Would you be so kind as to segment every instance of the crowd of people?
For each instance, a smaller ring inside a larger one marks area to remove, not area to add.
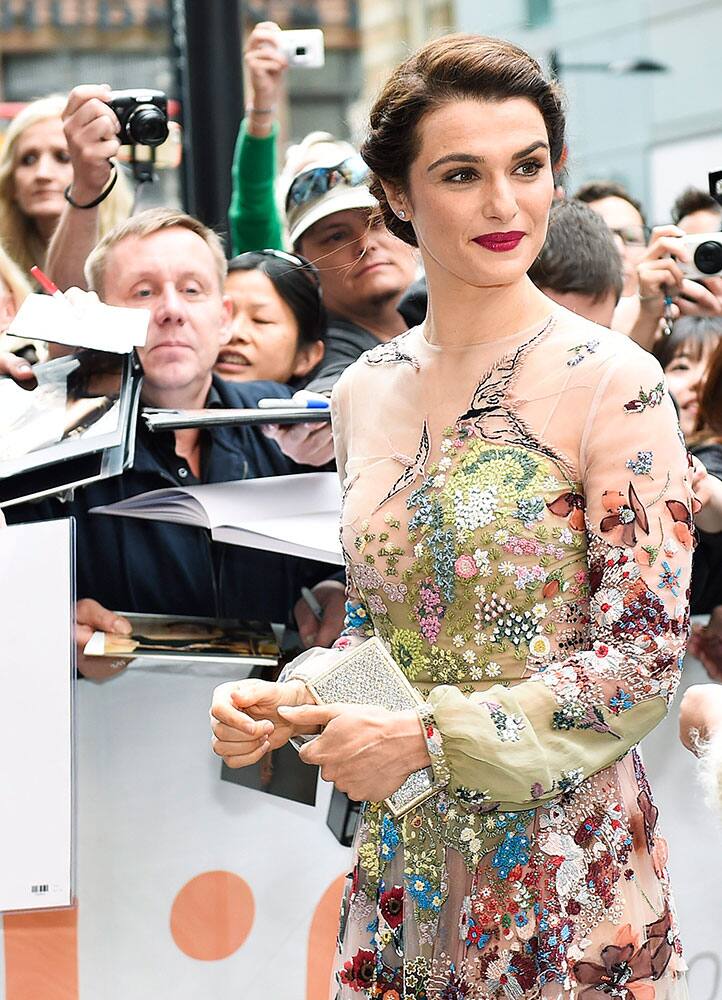
[[[253,619],[293,624],[307,649],[346,648],[374,633],[385,638],[398,663],[411,664],[435,714],[420,762],[438,764],[435,738],[444,746],[469,820],[459,839],[445,839],[438,816],[405,840],[416,871],[392,864],[400,832],[373,808],[365,814],[338,974],[339,998],[384,984],[389,999],[423,994],[400,992],[398,967],[420,984],[486,977],[487,991],[453,996],[566,997],[572,971],[593,995],[595,974],[582,941],[613,945],[570,925],[575,915],[600,905],[579,889],[556,916],[569,935],[555,953],[537,899],[535,975],[561,992],[532,993],[525,872],[533,836],[517,823],[517,851],[504,860],[480,821],[492,809],[497,832],[543,808],[561,856],[565,837],[585,845],[553,809],[602,828],[606,810],[588,789],[629,750],[614,787],[642,781],[633,746],[660,719],[647,690],[671,696],[684,635],[687,559],[696,533],[689,598],[692,614],[710,616],[692,631],[691,648],[710,674],[710,683],[689,689],[680,708],[681,740],[697,755],[722,738],[722,279],[690,280],[681,269],[692,257],[684,235],[720,231],[722,207],[695,188],[682,192],[661,224],[649,229],[641,203],[612,180],[591,181],[551,202],[535,178],[551,172],[563,128],[550,84],[514,88],[500,76],[484,84],[468,48],[451,41],[390,82],[375,108],[364,152],[325,132],[314,132],[289,150],[279,171],[278,118],[287,69],[274,24],[257,25],[246,43],[247,106],[236,143],[228,224],[230,259],[215,232],[174,207],[131,212],[131,190],[116,166],[118,124],[103,87],[90,85],[32,103],[13,120],[0,155],[0,287],[4,328],[31,289],[29,266],[40,263],[61,289],[78,288],[108,304],[151,310],[147,341],[138,351],[143,369],[142,404],[180,409],[255,406],[263,396],[333,395],[334,426],[224,427],[151,434],[138,422],[134,463],[123,475],[77,490],[72,500],[49,499],[6,509],[9,524],[72,515],[77,523],[78,673],[100,681],[118,674],[121,664],[81,652],[92,631],[130,632],[123,612]],[[89,515],[92,508],[155,489],[331,469],[335,459],[345,486],[343,529],[349,574],[305,559],[213,543],[200,528]],[[223,687],[214,698],[214,748],[234,766],[253,763],[296,731],[325,724],[324,736],[302,754],[355,797],[379,801],[404,779],[384,756],[364,781],[334,762],[335,719],[310,705],[298,673],[275,688]],[[521,277],[478,280],[502,291],[486,301],[498,333],[469,340],[461,328],[474,329],[477,286],[459,249],[442,249],[462,225],[463,201],[479,181],[481,156],[453,157],[454,141],[469,145],[475,102],[493,117],[490,150],[512,148],[513,182],[541,192],[536,205],[494,181],[479,223],[539,244]],[[607,662],[598,676],[615,680],[607,711],[580,716],[561,698],[552,749],[539,733],[542,698],[579,681],[583,656],[603,658],[614,644],[631,663],[633,643],[646,644],[634,671]],[[530,630],[524,647],[549,683],[494,686],[494,706],[463,697],[493,684],[514,629]],[[572,608],[586,593],[586,554],[568,575],[587,518],[612,540],[603,571],[589,559],[600,626],[589,655],[591,619]],[[488,877],[491,854],[496,876],[516,872],[516,938],[485,915],[476,889]],[[0,369],[22,385],[33,385],[32,364],[54,348],[2,336]],[[457,450],[470,471],[505,461],[503,476],[443,492]],[[502,779],[504,755],[528,738],[527,753],[549,759],[544,767]],[[516,534],[491,514],[518,474],[530,490],[518,488]],[[468,554],[456,556],[442,517],[451,508],[476,540]],[[589,817],[574,811],[560,774],[572,774],[576,762],[591,802]],[[394,965],[396,886],[416,915]],[[415,175],[423,142],[448,162],[449,176]],[[649,634],[611,611],[626,598],[627,576]],[[671,1000],[679,964],[670,951],[663,969],[650,964],[646,977],[664,979]],[[455,83],[434,92],[434,60],[456,59]],[[654,894],[663,882],[655,862],[628,877]],[[539,549],[538,579],[516,572],[513,558]],[[680,464],[674,411],[661,405],[667,384],[692,465]],[[473,973],[441,960],[459,953],[459,943],[478,952]],[[445,645],[437,637],[453,618],[451,596],[470,595]],[[564,642],[533,624],[547,614],[565,623]],[[567,455],[584,456],[588,477],[580,491]],[[394,617],[414,585],[419,601],[401,625]],[[491,975],[514,978],[517,992],[491,993]],[[478,749],[476,734],[490,725],[502,744]],[[627,450],[612,480],[603,479],[622,439]],[[635,912],[627,896],[613,904],[620,925]],[[669,940],[671,919],[662,894],[657,917]],[[557,476],[559,497],[542,503],[543,484]],[[530,596],[530,610],[516,608],[505,588]],[[384,864],[369,862],[374,835],[384,847]],[[613,729],[615,738],[603,749],[586,738]],[[300,590],[310,587],[324,614],[315,615]],[[380,535],[363,512],[386,512]],[[391,429],[403,439],[388,470]],[[627,996],[615,965],[605,970],[600,971]],[[495,67],[521,56],[488,50]],[[411,510],[408,553],[398,531]],[[635,573],[622,572],[625,548],[634,554]],[[378,898],[386,923],[373,916],[368,900]],[[442,855],[452,846],[461,853],[445,869]],[[708,769],[711,788],[722,781],[717,763]],[[415,200],[396,182],[413,176]],[[484,578],[496,580],[492,609]],[[514,383],[517,403],[503,403]],[[486,640],[496,655],[480,658]]]

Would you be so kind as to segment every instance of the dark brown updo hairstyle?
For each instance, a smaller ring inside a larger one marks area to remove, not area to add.
[[[560,88],[545,78],[538,63],[525,51],[509,42],[491,37],[467,34],[451,34],[430,42],[407,59],[394,71],[377,98],[371,110],[368,133],[360,152],[372,172],[370,189],[379,202],[382,217],[388,230],[411,246],[418,246],[411,223],[399,220],[389,205],[381,183],[381,179],[403,190],[407,184],[410,167],[419,152],[418,126],[425,115],[451,101],[470,99],[497,101],[520,97],[529,99],[539,110],[545,122],[549,141],[552,167],[561,159],[564,146],[565,119]]]

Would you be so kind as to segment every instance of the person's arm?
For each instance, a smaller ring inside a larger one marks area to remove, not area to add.
[[[529,661],[529,679],[509,688],[499,684],[467,698],[454,686],[436,686],[427,698],[441,736],[444,760],[453,791],[462,786],[508,808],[528,808],[550,800],[620,758],[662,720],[676,688],[687,634],[687,598],[691,566],[691,497],[685,451],[678,437],[678,424],[672,401],[664,390],[661,368],[651,356],[617,358],[601,381],[587,415],[580,456],[588,529],[588,567],[591,592],[589,645],[562,658]],[[640,449],[653,453],[651,475],[637,474],[629,464]]]
[[[244,59],[248,77],[248,100],[245,119],[241,123],[235,147],[232,169],[232,193],[229,211],[229,227],[233,256],[250,250],[283,249],[283,230],[275,199],[276,149],[278,130],[276,114],[288,63],[276,40],[281,28],[272,22],[263,22],[255,26],[248,39]]]
[[[704,532],[710,534],[716,534],[722,532],[722,480],[714,474],[710,474],[700,458],[694,456],[692,487],[697,499],[702,506],[695,514],[695,525]]]
[[[117,137],[119,123],[113,111],[105,102],[111,88],[104,85],[83,85],[72,89],[63,113],[64,129],[73,170],[73,178],[70,195],[77,205],[87,205],[100,196],[110,183],[112,171],[111,158],[117,155],[120,147]],[[81,209],[67,202],[49,246],[45,269],[62,291],[74,286],[85,289],[84,265],[88,255],[99,240],[99,207]]]

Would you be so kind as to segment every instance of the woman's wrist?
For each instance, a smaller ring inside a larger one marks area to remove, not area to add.
[[[314,705],[316,703],[305,683],[297,678],[283,682],[284,687],[292,699],[286,703],[290,706],[295,707],[306,705]]]
[[[417,712],[411,709],[395,714],[394,727],[396,736],[404,741],[401,753],[404,762],[404,769],[410,774],[431,766],[431,760],[426,739]]]

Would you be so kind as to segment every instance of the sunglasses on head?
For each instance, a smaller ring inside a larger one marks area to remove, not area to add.
[[[267,248],[269,249],[249,251],[239,255],[232,260],[242,262],[247,259],[262,257],[271,257],[292,265],[296,269],[302,270],[316,287],[320,287],[320,276],[317,267],[310,261],[295,254],[280,250]],[[231,268],[229,274],[235,269]]]
[[[367,181],[369,174],[368,167],[359,154],[354,154],[334,166],[326,167],[314,167],[298,175],[291,184],[286,199],[286,210],[308,203],[321,197],[341,183],[351,186],[359,186]]]

